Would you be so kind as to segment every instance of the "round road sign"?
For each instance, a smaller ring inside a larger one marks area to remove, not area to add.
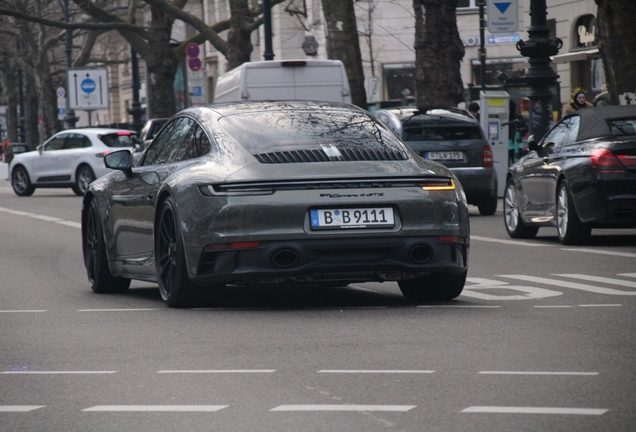
[[[94,80],[90,78],[85,78],[81,83],[81,89],[86,93],[92,93],[97,88],[96,84]]]
[[[58,97],[61,98],[65,97],[65,89],[62,87],[58,87],[56,91]]]
[[[193,58],[198,57],[198,56],[200,52],[199,45],[195,43],[190,43],[189,45],[188,43],[186,50],[188,57]]]
[[[200,70],[202,66],[202,63],[200,59],[198,58],[190,58],[188,62],[189,69],[195,72]]]

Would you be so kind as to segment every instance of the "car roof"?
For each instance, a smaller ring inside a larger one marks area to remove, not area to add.
[[[127,132],[131,133],[136,134],[136,132],[132,130],[125,129],[109,128],[77,128],[75,129],[69,129],[58,132],[58,133],[77,133],[100,134],[105,134],[123,132]]]
[[[355,110],[367,113],[369,112],[350,104],[337,102],[330,102],[303,100],[285,100],[281,101],[250,101],[232,102],[212,104],[201,107],[191,108],[182,111],[186,112],[194,110],[210,109],[215,111],[222,115],[227,115],[238,114],[243,112],[258,111],[264,109],[326,109],[330,108],[339,109],[346,109]]]
[[[578,135],[578,140],[584,140],[611,135],[611,131],[607,121],[624,118],[636,118],[636,105],[620,105],[618,106],[610,106],[581,109],[563,118],[578,116],[581,120]]]
[[[387,112],[393,114],[402,122],[404,122],[408,119],[416,117],[421,121],[433,121],[437,123],[441,121],[477,123],[477,120],[467,111],[459,108],[445,107],[429,108],[425,110],[420,110],[412,106],[408,106],[406,107],[396,107],[379,110],[376,112]]]

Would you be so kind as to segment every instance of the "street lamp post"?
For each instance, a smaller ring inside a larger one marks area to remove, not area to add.
[[[264,28],[265,46],[265,50],[263,55],[265,60],[274,60],[274,55],[272,45],[272,36],[271,13],[271,4],[270,0],[263,0],[263,20]]]
[[[519,41],[516,46],[522,56],[529,58],[530,67],[526,71],[524,76],[526,83],[530,88],[529,96],[530,102],[530,122],[529,126],[530,134],[534,135],[538,142],[545,134],[549,127],[553,109],[551,101],[553,96],[551,89],[557,82],[558,76],[550,66],[550,56],[556,55],[563,44],[560,39],[550,39],[549,29],[546,21],[547,11],[546,0],[530,0],[530,7],[531,25],[528,31],[529,41]]]
[[[69,91],[70,83],[68,77],[68,72],[72,67],[72,62],[71,58],[72,50],[72,32],[70,29],[66,29],[65,34],[65,40],[66,44],[65,48],[66,54],[67,80],[66,102],[65,106],[66,110],[66,115],[64,119],[66,128],[75,128],[76,122],[78,119],[75,115],[75,111],[70,109],[70,102]],[[65,22],[69,24],[69,0],[64,0],[64,14]]]

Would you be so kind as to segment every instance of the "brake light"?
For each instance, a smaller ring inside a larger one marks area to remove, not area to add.
[[[616,155],[619,160],[622,164],[624,166],[629,169],[634,168],[636,168],[636,155],[618,154],[620,155]]]
[[[493,153],[491,148],[490,145],[484,145],[482,152],[482,159],[483,167],[487,168],[489,167],[493,167],[494,165]]]
[[[109,154],[110,153],[111,153],[110,151],[107,151],[100,153],[94,155],[98,158],[102,158]]]
[[[120,136],[129,136],[133,133],[132,132],[126,131],[121,131],[117,132],[117,135]]]
[[[424,190],[428,191],[451,190],[455,189],[454,181],[451,179],[441,179],[439,180],[431,180],[427,182],[421,184],[420,187]]]
[[[611,150],[604,148],[596,149],[591,152],[588,159],[590,164],[595,170],[605,172],[623,172],[624,165],[621,162]],[[624,157],[629,155],[619,155]],[[635,166],[636,162],[634,162]]]

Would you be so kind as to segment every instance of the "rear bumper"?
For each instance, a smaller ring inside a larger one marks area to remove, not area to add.
[[[497,175],[494,168],[472,167],[465,168],[449,168],[456,176],[460,182],[465,192],[469,204],[474,204],[479,202],[484,199],[497,197]]]
[[[459,274],[467,269],[469,245],[467,239],[457,242],[443,242],[437,237],[385,237],[377,238],[318,239],[262,242],[259,247],[252,249],[202,252],[193,281],[202,285],[221,283],[246,283],[250,284],[345,281],[381,281],[406,279],[433,272]]]

